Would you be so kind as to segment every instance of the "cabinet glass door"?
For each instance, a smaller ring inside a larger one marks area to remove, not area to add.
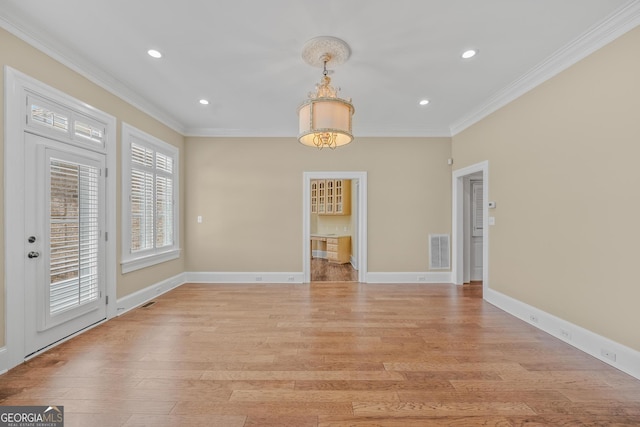
[[[319,180],[318,183],[318,192],[317,213],[319,214],[323,214],[327,211],[325,210],[326,204],[326,194],[325,181],[323,180]]]

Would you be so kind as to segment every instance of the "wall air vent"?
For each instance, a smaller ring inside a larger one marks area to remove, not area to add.
[[[443,269],[450,269],[450,236],[447,234],[430,234],[429,237],[430,258],[429,267],[430,270]]]

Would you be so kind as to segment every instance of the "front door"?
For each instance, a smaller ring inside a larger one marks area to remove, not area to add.
[[[104,155],[47,138],[25,132],[25,163],[24,167],[25,197],[25,285],[25,356],[32,354],[58,341],[106,318],[105,273],[105,246],[103,233],[105,229],[105,200]]]

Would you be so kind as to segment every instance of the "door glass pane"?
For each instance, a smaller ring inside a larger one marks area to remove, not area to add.
[[[99,168],[51,158],[50,163],[50,265],[49,273],[50,314],[54,315],[92,301],[99,297],[98,282],[98,243],[99,235],[98,186]]]

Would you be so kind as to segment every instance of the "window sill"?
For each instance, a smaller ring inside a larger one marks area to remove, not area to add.
[[[140,257],[128,260],[123,260],[121,263],[122,274],[124,274],[172,260],[180,258],[181,249],[174,249],[168,251]]]

